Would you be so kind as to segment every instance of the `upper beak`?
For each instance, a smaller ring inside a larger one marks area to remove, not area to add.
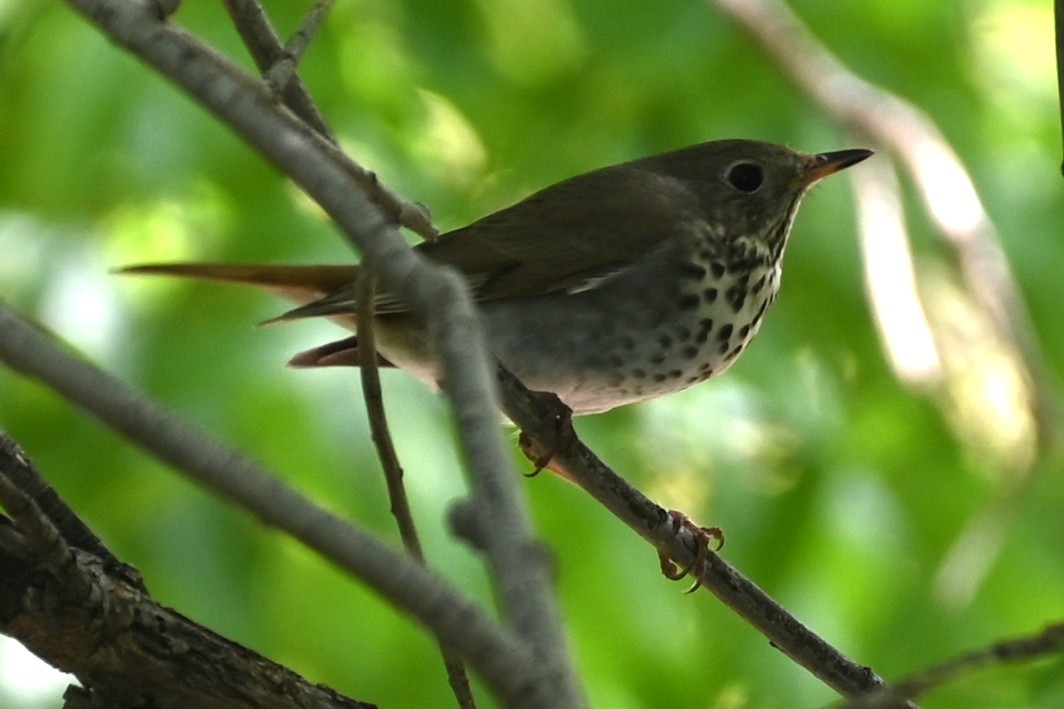
[[[865,149],[849,149],[812,155],[807,169],[799,175],[797,182],[803,187],[807,187],[821,179],[860,162],[873,155],[873,151]]]

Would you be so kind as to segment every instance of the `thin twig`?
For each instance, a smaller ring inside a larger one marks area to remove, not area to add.
[[[368,414],[372,437],[385,477],[392,513],[395,518],[405,549],[419,562],[424,563],[425,559],[403,482],[404,474],[389,428],[384,408],[377,361],[375,329],[373,314],[373,295],[375,291],[375,279],[368,269],[361,269],[357,286],[358,296],[358,308],[360,372],[364,399]]]
[[[840,709],[886,709],[895,705],[899,697],[918,697],[965,674],[969,674],[983,668],[1011,662],[1025,662],[1064,652],[1064,623],[1058,623],[1048,627],[1036,635],[1024,636],[998,642],[985,649],[970,652],[937,665],[899,682],[886,689],[844,704]]]
[[[335,0],[319,0],[308,12],[299,28],[282,48],[264,10],[256,0],[224,0],[234,23],[274,92],[284,97],[285,103],[325,139],[336,142],[319,111],[300,80],[295,69]],[[372,324],[359,330],[361,345],[368,358],[361,369],[364,396],[371,426],[372,436],[383,468],[392,509],[405,549],[419,562],[424,563],[425,559],[402,482],[403,473],[387,425],[379,383],[372,329]],[[437,636],[449,683],[460,707],[475,708],[475,701],[461,657],[441,637]],[[372,292],[373,287],[370,281],[366,287]],[[371,317],[362,321],[373,323]]]
[[[361,269],[357,286],[357,310],[361,383],[372,436],[382,468],[390,501],[390,507],[406,551],[420,563],[425,564],[425,558],[403,480],[404,474],[390,431],[384,407],[377,360],[374,311],[375,278],[369,269]],[[460,707],[472,709],[476,704],[463,662],[459,656],[443,637],[437,636],[439,646],[451,688]]]
[[[321,136],[335,144],[335,140],[323,117],[294,69],[296,62],[281,43],[258,0],[222,0],[226,9],[260,72],[270,80],[275,93],[282,97],[284,104]],[[287,64],[292,67],[283,78],[272,76],[275,67]]]
[[[286,59],[291,62],[291,70],[293,74],[296,67],[301,60],[310,43],[334,4],[336,0],[317,0],[304,17],[298,28],[285,44]],[[286,82],[278,84],[283,86]]]
[[[195,38],[168,24],[156,24],[157,35],[145,21],[150,19],[123,0],[67,0],[123,46],[139,56],[237,131],[291,178],[324,184],[343,193],[346,181],[338,178],[333,182],[316,173],[321,169],[340,169],[360,186],[362,194],[350,200],[343,219],[331,214],[340,226],[349,228],[351,219],[357,219],[361,234],[376,224],[381,213],[431,242],[439,233],[424,206],[401,198],[381,183],[374,172],[353,161],[332,142],[327,129],[313,128],[311,132],[285,114],[278,112],[271,93],[231,63]],[[284,50],[255,0],[227,0],[241,13],[237,26],[242,32],[251,27],[255,34],[248,48],[263,55],[261,70],[267,71]],[[109,14],[105,24],[97,20],[93,12],[122,9],[117,16]],[[154,47],[149,43],[156,38],[166,38],[166,42]],[[343,194],[332,194],[329,201],[345,199]],[[235,105],[227,102],[236,96]]]

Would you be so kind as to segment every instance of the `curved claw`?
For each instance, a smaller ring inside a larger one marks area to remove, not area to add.
[[[560,466],[552,465],[552,461],[557,453],[568,448],[577,438],[572,422],[573,412],[553,394],[533,391],[534,395],[542,399],[548,406],[554,410],[555,422],[555,429],[553,439],[549,446],[545,449],[540,448],[526,433],[522,431],[519,440],[519,447],[531,461],[534,467],[532,471],[524,475],[530,478],[536,476],[545,469],[551,470],[565,477],[569,477]]]
[[[669,510],[668,515],[677,533],[684,527],[694,536],[696,543],[695,557],[692,563],[682,568],[663,552],[659,552],[659,558],[662,574],[670,580],[679,580],[691,573],[695,577],[695,581],[685,593],[690,594],[702,586],[702,578],[710,551],[719,551],[723,547],[725,540],[724,533],[720,527],[706,527],[695,524],[686,514],[676,510]],[[710,545],[711,540],[716,541],[716,546],[711,550]]]

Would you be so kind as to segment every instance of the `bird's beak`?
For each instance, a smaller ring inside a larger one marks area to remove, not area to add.
[[[797,183],[804,188],[809,186],[821,179],[860,162],[873,155],[873,151],[865,149],[849,149],[838,151],[823,153],[811,156],[806,168],[797,178]]]

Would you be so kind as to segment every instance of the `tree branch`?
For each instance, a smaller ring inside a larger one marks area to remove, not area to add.
[[[961,676],[983,668],[1007,663],[1028,662],[1064,651],[1064,623],[1058,623],[1049,626],[1037,634],[1000,641],[987,648],[964,654],[923,671],[896,684],[890,689],[875,693],[844,705],[843,709],[889,709],[896,705],[899,696],[916,697],[956,679]]]
[[[708,0],[740,23],[785,72],[821,107],[897,155],[917,185],[929,215],[948,245],[954,249],[969,289],[1006,341],[1014,343],[1023,359],[1023,366],[1032,382],[1033,411],[1039,430],[1039,441],[1043,448],[1061,446],[1064,436],[1060,423],[1060,389],[1038,341],[1020,292],[1000,244],[999,237],[960,158],[931,119],[916,106],[854,74],[816,40],[809,30],[782,0]]]
[[[498,695],[516,706],[549,706],[539,687],[531,653],[448,582],[407,557],[310,502],[261,465],[233,449],[225,447],[131,389],[125,383],[78,358],[0,303],[0,358],[12,368],[47,385],[141,447],[223,497],[252,512],[264,523],[282,530],[365,581],[390,602],[409,613],[461,652]]]
[[[316,132],[334,144],[335,140],[295,69],[306,47],[306,42],[301,42],[298,47],[287,47],[282,45],[258,0],[222,0],[226,9],[260,72],[268,79],[275,93],[282,97],[283,103]],[[317,4],[310,14],[309,34],[313,33],[318,23],[331,6],[331,2]],[[303,37],[309,33],[296,33]]]
[[[67,0],[112,38],[186,91],[303,188],[331,216],[361,252],[386,287],[428,322],[435,338],[446,392],[452,401],[461,441],[484,516],[494,531],[486,551],[508,622],[529,645],[536,660],[524,669],[535,678],[540,700],[551,696],[550,706],[576,706],[584,704],[572,670],[551,585],[548,565],[532,536],[529,515],[520,499],[493,412],[494,393],[477,317],[463,282],[457,275],[432,265],[412,252],[396,231],[395,222],[426,226],[424,211],[398,199],[333,146],[274,103],[267,89],[186,33],[156,19],[141,6],[122,0]]]
[[[83,686],[67,688],[67,706],[116,708],[152,706],[164,709],[194,706],[215,709],[238,707],[372,709],[372,705],[357,702],[320,685],[313,685],[298,675],[158,604],[138,582],[139,574],[118,573],[109,550],[103,558],[69,540],[19,483],[39,479],[26,456],[0,431],[0,503],[12,515],[14,522],[0,516],[0,629],[55,666],[76,676]],[[59,497],[41,481],[32,488],[57,501]]]
[[[871,161],[851,176],[855,187],[865,286],[884,351],[897,377],[908,385],[925,388],[939,383],[943,375],[943,363],[918,288],[916,271],[909,243],[900,191],[895,172],[888,161]]]
[[[851,660],[813,632],[717,554],[710,551],[704,559],[698,557],[697,544],[690,530],[674,525],[668,513],[619,476],[574,436],[566,436],[564,441],[557,440],[556,422],[563,412],[551,410],[543,398],[532,396],[519,381],[504,369],[496,371],[501,383],[503,408],[507,416],[522,429],[522,433],[534,446],[525,453],[533,460],[549,454],[552,468],[561,467],[565,475],[595,498],[630,528],[682,568],[688,568],[700,584],[761,632],[782,652],[845,697],[856,697],[888,686],[874,671]]]
[[[392,514],[407,552],[420,563],[426,563],[424,554],[403,481],[404,474],[390,431],[384,406],[378,367],[373,310],[375,299],[375,276],[367,269],[362,269],[356,286],[358,294],[358,344],[361,357],[360,378],[372,436],[385,480]],[[449,683],[460,707],[464,709],[475,707],[475,702],[462,660],[443,637],[437,636]]]

